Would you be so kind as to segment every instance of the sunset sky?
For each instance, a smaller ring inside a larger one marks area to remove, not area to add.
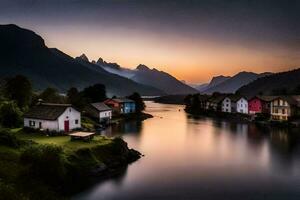
[[[134,68],[141,63],[170,73],[179,79],[192,83],[199,83],[209,81],[214,75],[232,75],[240,71],[252,71],[256,72],[279,71],[300,67],[300,1],[295,0],[180,0],[67,0],[0,0],[0,24],[13,23],[25,28],[31,29],[42,36],[49,47],[55,47],[74,57],[84,53],[91,59],[96,60],[100,57],[109,62],[116,62],[127,68]]]

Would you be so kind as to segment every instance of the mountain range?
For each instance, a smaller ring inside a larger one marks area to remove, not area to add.
[[[5,77],[20,74],[27,76],[32,82],[36,90],[41,90],[47,87],[53,87],[59,89],[59,91],[64,92],[71,87],[76,87],[80,89],[96,83],[101,83],[105,85],[109,95],[127,95],[134,92],[138,92],[143,95],[162,95],[166,93],[159,89],[146,85],[138,83],[125,77],[110,73],[101,68],[97,65],[84,60],[83,58],[79,59],[75,59],[57,49],[52,49],[47,47],[42,37],[41,37],[32,31],[11,24],[9,25],[0,25],[0,77]]]
[[[242,94],[249,96],[259,94],[272,94],[275,90],[280,91],[292,92],[296,89],[300,89],[300,69],[273,74],[268,72],[260,74],[249,72],[241,72],[231,77],[227,76],[219,76],[212,78],[210,83],[195,86],[198,90],[195,89],[165,72],[140,64],[134,69],[129,69],[122,67],[116,63],[109,63],[100,58],[96,61],[90,61],[86,55],[82,54],[81,56],[74,58],[55,48],[48,48],[45,44],[44,39],[32,31],[11,24],[9,25],[0,25],[0,79],[6,77],[21,74],[27,76],[32,82],[36,90],[42,90],[48,87],[52,87],[56,88],[61,92],[65,92],[71,87],[76,87],[80,89],[97,83],[101,83],[105,85],[109,96],[115,95],[120,96],[124,96],[134,92],[138,92],[142,95],[156,96],[170,94],[189,94],[199,92],[209,94],[214,92],[233,93],[237,91]]]
[[[133,70],[120,67],[118,64],[114,63],[108,63],[104,61],[100,58],[96,63],[108,72],[116,74],[130,79],[138,83],[145,84],[153,87],[158,88],[165,92],[167,94],[188,94],[195,93],[199,92],[195,89],[189,86],[167,73],[162,71],[160,71],[154,68],[150,69],[148,66],[141,64],[139,65],[134,69]]]
[[[271,95],[275,94],[275,95],[287,93],[288,94],[300,94],[300,68],[294,70],[283,72],[277,73],[267,76],[259,78],[252,82],[240,88],[237,92],[243,95],[250,97],[259,94],[267,95]]]
[[[267,76],[272,74],[268,72],[259,74],[251,72],[247,72],[243,71],[245,72],[240,72],[233,76],[232,77],[228,76],[222,76],[213,77],[210,83],[197,86],[198,91],[205,94],[211,94],[215,92],[226,93],[234,93],[241,87],[248,84],[253,81],[261,77]]]

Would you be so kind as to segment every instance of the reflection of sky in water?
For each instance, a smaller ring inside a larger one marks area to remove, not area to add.
[[[78,196],[79,199],[211,199],[277,199],[300,199],[300,163],[299,140],[297,135],[292,133],[288,136],[286,130],[259,128],[254,125],[237,124],[200,117],[196,119],[186,115],[182,106],[157,104],[147,102],[147,111],[156,117],[142,122],[131,122],[121,123],[107,130],[106,134],[110,136],[121,135],[128,142],[129,146],[142,152],[146,156],[130,165],[121,177],[101,183]]]

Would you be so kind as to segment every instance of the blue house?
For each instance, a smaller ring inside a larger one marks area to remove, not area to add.
[[[107,99],[104,103],[112,108],[115,114],[126,114],[135,113],[136,111],[136,106],[134,101],[126,98],[114,98],[112,99]]]

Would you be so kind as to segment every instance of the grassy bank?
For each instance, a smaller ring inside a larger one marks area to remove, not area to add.
[[[99,181],[117,174],[131,162],[137,160],[140,156],[139,152],[128,148],[127,144],[120,138],[111,139],[97,135],[92,142],[73,141],[67,136],[61,136],[51,137],[36,133],[32,134],[25,133],[21,130],[16,130],[10,131],[1,129],[0,134],[0,199],[61,199],[65,199],[71,194],[88,186],[95,181]]]

